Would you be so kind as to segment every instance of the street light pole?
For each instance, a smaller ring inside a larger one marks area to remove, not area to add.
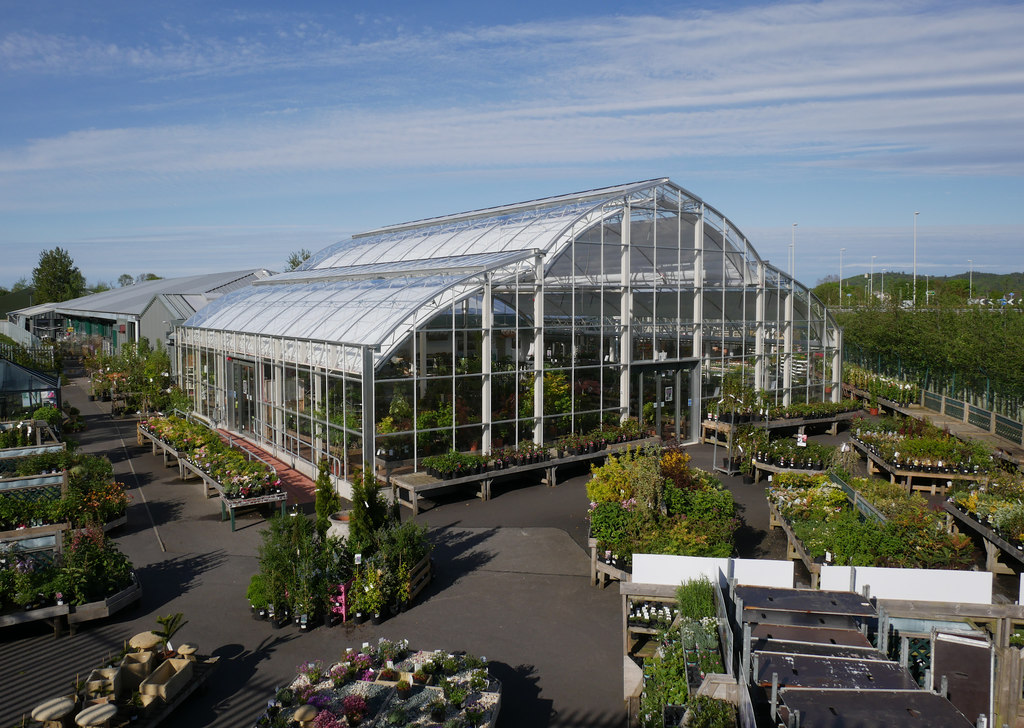
[[[873,271],[874,263],[876,256],[871,256],[871,266],[870,279],[869,292],[872,299],[873,299]]]
[[[884,304],[885,299],[884,288],[884,276],[885,270],[884,267],[881,271],[881,299]]]
[[[917,217],[920,213],[917,211],[914,212],[914,227],[913,250],[913,265],[914,269],[913,274],[913,305],[916,309],[916,285],[917,251]]]
[[[968,259],[969,265],[969,303],[973,296],[973,259]]]
[[[790,249],[791,262],[790,263],[790,277],[795,280],[795,230],[799,223],[792,223],[792,233]]]
[[[840,248],[839,273],[839,307],[842,308],[843,298],[842,283],[843,285],[843,253],[845,250],[845,248]]]

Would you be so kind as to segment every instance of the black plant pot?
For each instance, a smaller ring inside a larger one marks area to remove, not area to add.
[[[370,620],[373,625],[378,625],[382,624],[386,617],[383,613],[374,613]]]
[[[353,614],[353,622],[357,625],[363,624],[367,620],[367,616],[363,613],[358,611]]]
[[[749,485],[754,483],[754,476],[747,474],[742,475],[742,482]]]

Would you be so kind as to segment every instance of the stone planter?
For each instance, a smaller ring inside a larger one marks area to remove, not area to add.
[[[119,666],[114,668],[104,668],[93,670],[87,678],[85,687],[86,693],[90,695],[96,693],[112,696],[113,700],[119,698],[122,692],[122,670]]]
[[[340,538],[347,538],[350,530],[349,521],[351,514],[351,510],[345,510],[334,513],[329,516],[330,526],[328,530],[328,535]]]
[[[128,691],[135,692],[143,680],[149,676],[153,669],[155,661],[155,652],[149,650],[132,653],[127,653],[122,659],[120,664],[122,673],[122,681]]]
[[[191,678],[193,671],[193,663],[187,659],[175,658],[168,658],[145,679],[140,683],[139,690],[141,694],[159,697],[165,702],[172,700],[188,682]]]

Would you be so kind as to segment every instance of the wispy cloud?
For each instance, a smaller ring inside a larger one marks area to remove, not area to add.
[[[664,18],[634,17],[468,29],[440,34],[412,34],[353,43],[330,30],[304,23],[279,31],[276,37],[198,38],[175,32],[161,45],[121,46],[82,39],[10,33],[0,44],[0,55],[8,72],[103,73],[126,68],[161,74],[259,75],[270,69],[310,70],[344,66],[372,72],[410,92],[394,104],[350,107],[344,91],[356,82],[344,76],[327,83],[324,96],[303,85],[266,102],[269,115],[181,124],[88,129],[6,145],[0,152],[0,175],[51,170],[168,174],[413,165],[452,168],[600,161],[626,154],[634,158],[787,155],[795,162],[886,170],[915,168],[940,173],[1020,174],[1024,145],[1017,143],[1024,120],[1024,12],[1019,5],[966,6],[830,3],[783,5]],[[458,87],[489,90],[471,105],[452,100],[441,108],[430,91],[443,74],[447,97]]]

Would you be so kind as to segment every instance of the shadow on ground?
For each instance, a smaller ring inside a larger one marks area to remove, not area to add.
[[[183,556],[179,556],[137,568],[135,573],[143,587],[145,606],[151,610],[157,608],[187,592],[193,587],[199,576],[206,572],[217,569],[227,561],[224,549],[208,553]]]
[[[477,531],[456,530],[456,522],[432,531],[430,537],[434,547],[432,555],[435,567],[432,581],[423,594],[428,598],[450,587],[462,577],[487,564],[494,558],[494,552],[478,548],[498,532],[496,528]]]

